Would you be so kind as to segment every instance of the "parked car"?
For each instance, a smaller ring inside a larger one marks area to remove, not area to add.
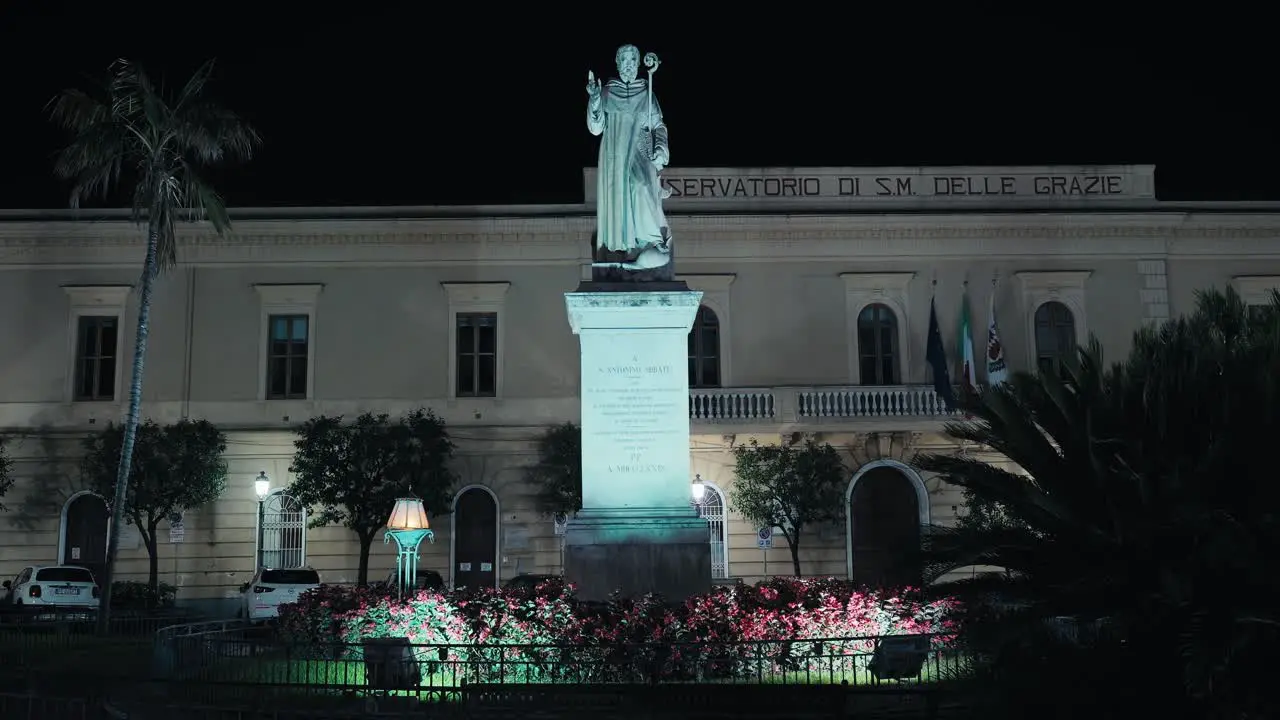
[[[0,586],[4,589],[3,601],[13,609],[28,612],[94,611],[98,609],[100,589],[91,571],[83,567],[59,565],[55,566],[32,566],[24,568],[12,581],[6,580]]]
[[[438,592],[445,590],[445,583],[441,574],[433,570],[429,570],[419,569],[416,574],[416,588],[419,590],[426,590]],[[387,588],[394,590],[397,586],[399,581],[397,571],[393,569],[388,574],[382,584]]]
[[[283,569],[261,568],[250,581],[241,586],[242,602],[240,616],[252,622],[262,622],[277,618],[279,607],[296,601],[302,593],[320,586],[321,582],[317,571],[310,568],[299,568]]]
[[[544,574],[523,573],[508,579],[503,585],[505,589],[527,589],[531,590],[546,581],[560,579],[560,575]]]

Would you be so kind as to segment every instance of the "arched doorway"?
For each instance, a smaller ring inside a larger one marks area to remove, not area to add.
[[[306,510],[297,500],[282,491],[276,491],[267,496],[263,502],[261,516],[259,559],[258,566],[276,569],[302,568],[305,564],[306,534]]]
[[[728,579],[728,549],[726,504],[724,495],[720,489],[713,485],[704,482],[705,494],[700,502],[695,500],[694,504],[700,517],[708,521],[710,533],[711,559],[711,579]]]
[[[83,567],[90,570],[96,578],[102,578],[105,567],[110,514],[103,498],[91,492],[80,492],[68,499],[63,509],[59,563]]]
[[[904,465],[890,461],[878,461],[864,467],[851,481],[848,498],[850,576],[855,583],[876,587],[920,586],[922,574],[920,559],[920,536],[922,526],[928,523],[928,499],[922,482],[915,471]]]
[[[497,496],[490,490],[482,485],[463,488],[455,497],[452,518],[451,548],[452,562],[451,574],[454,588],[469,587],[496,587],[498,582],[498,546],[499,510]]]

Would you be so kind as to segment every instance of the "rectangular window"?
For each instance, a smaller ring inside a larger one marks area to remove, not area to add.
[[[309,339],[309,318],[305,315],[271,315],[268,321],[267,399],[307,399]]]
[[[78,338],[76,356],[76,374],[75,399],[81,401],[111,401],[115,399],[115,383],[117,375],[119,322],[116,316],[81,316],[78,321]]]
[[[456,326],[457,368],[457,397],[496,397],[497,361],[497,313],[458,313]]]

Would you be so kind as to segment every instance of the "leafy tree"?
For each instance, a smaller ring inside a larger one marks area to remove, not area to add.
[[[227,464],[223,456],[226,449],[226,437],[218,428],[206,421],[184,420],[164,427],[149,420],[139,425],[127,493],[121,508],[113,508],[114,515],[137,527],[149,556],[148,586],[153,594],[159,589],[157,531],[161,521],[176,513],[215,501],[226,487]],[[104,497],[110,497],[117,484],[116,472],[126,433],[125,426],[114,424],[84,439],[80,474],[87,488]]]
[[[310,522],[312,528],[337,523],[355,532],[360,544],[358,583],[367,586],[369,555],[373,541],[386,522],[398,498],[411,495],[421,498],[430,514],[441,515],[449,509],[456,477],[447,465],[455,450],[442,420],[429,411],[419,409],[394,422],[385,414],[362,414],[349,424],[340,416],[319,416],[306,421],[298,431],[291,471],[297,476],[287,492],[302,504],[317,509]]]
[[[50,103],[51,119],[73,137],[57,156],[53,172],[72,183],[70,205],[77,209],[85,198],[114,199],[118,193],[129,197],[132,221],[146,230],[128,408],[115,488],[107,495],[115,500],[99,616],[99,630],[105,630],[109,621],[116,551],[140,417],[141,394],[154,283],[162,271],[177,263],[177,221],[207,221],[220,235],[231,226],[222,199],[199,175],[203,168],[231,160],[248,160],[259,143],[259,136],[237,116],[205,97],[213,62],[204,64],[174,95],[155,85],[138,65],[123,59],[111,63],[104,83],[92,91],[66,89]]]
[[[838,453],[832,446],[807,440],[803,444],[761,445],[753,439],[749,445],[734,447],[737,478],[730,493],[730,504],[735,511],[758,526],[780,529],[789,544],[795,576],[802,576],[799,554],[803,530],[810,525],[836,521],[845,518],[843,490],[848,473]]]
[[[573,423],[564,423],[550,428],[538,439],[538,461],[526,470],[526,481],[537,488],[537,504],[542,512],[553,515],[560,513],[571,515],[582,508],[582,476],[581,429]]]
[[[2,499],[12,487],[14,483],[14,479],[11,475],[12,461],[9,457],[5,448],[5,439],[0,437],[0,499]],[[0,503],[0,511],[6,511],[7,509],[3,503]]]
[[[1280,295],[1264,308],[1250,308],[1231,290],[1200,293],[1194,313],[1137,333],[1129,357],[1108,370],[1096,342],[1065,363],[1061,374],[1016,373],[1009,384],[963,402],[974,421],[947,425],[948,432],[960,439],[986,444],[1027,470],[1030,480],[976,459],[935,455],[918,458],[919,466],[1005,510],[1012,524],[936,529],[926,546],[933,576],[960,565],[995,565],[1011,572],[940,585],[936,591],[956,595],[976,612],[969,638],[997,662],[987,687],[1011,715],[1022,716],[1057,693],[1082,708],[1081,687],[1097,693],[1098,708],[1127,714],[1134,706],[1115,706],[1106,697],[1134,697],[1141,713],[1223,717],[1276,716],[1280,710],[1263,674],[1280,660],[1280,615],[1274,607],[1280,584],[1269,565],[1280,552],[1280,484],[1274,483],[1274,462],[1264,451],[1280,429]],[[1047,632],[1060,617],[1071,617],[1071,633]]]

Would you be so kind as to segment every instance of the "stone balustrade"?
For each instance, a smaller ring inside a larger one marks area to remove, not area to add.
[[[948,412],[932,385],[899,385],[895,386],[853,386],[742,388],[696,388],[690,390],[690,419],[696,423],[758,423],[763,422],[794,423],[873,419],[922,419],[945,420],[955,417],[958,413]]]

